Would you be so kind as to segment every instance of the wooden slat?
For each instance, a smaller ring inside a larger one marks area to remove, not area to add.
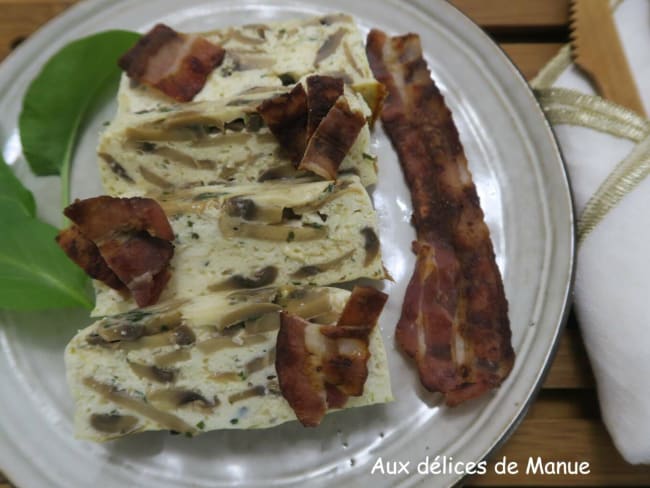
[[[525,418],[525,421],[546,419],[569,419],[574,418],[593,419],[595,420],[600,418],[600,411],[596,391],[592,389],[578,390],[565,390],[543,389],[531,406]]]
[[[593,388],[595,384],[592,371],[578,329],[572,328],[567,328],[562,335],[555,358],[544,384],[544,388],[558,388],[562,389],[575,388]]]
[[[485,475],[468,479],[468,486],[635,486],[647,486],[650,479],[650,466],[632,466],[626,463],[615,449],[609,436],[601,422],[596,419],[570,418],[566,419],[537,419],[525,420],[500,452],[493,456]],[[588,461],[590,465],[590,473],[586,475],[569,476],[526,474],[525,470],[529,457],[536,458],[538,455],[545,461]],[[504,455],[509,460],[517,462],[520,474],[514,475],[497,475],[494,471],[494,462],[502,459]]]
[[[540,69],[554,57],[563,45],[562,43],[502,43],[500,46],[522,73],[526,79],[530,80],[538,73]]]
[[[12,49],[18,44],[46,22],[76,2],[73,0],[38,0],[37,2],[0,0],[0,9],[2,18],[0,22],[0,60],[7,56]]]
[[[458,8],[475,22],[485,28],[491,30],[516,29],[521,30],[529,28],[557,28],[564,27],[568,24],[569,12],[569,0],[449,0],[452,4]]]

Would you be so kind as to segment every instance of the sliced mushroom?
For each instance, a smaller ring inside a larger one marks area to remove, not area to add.
[[[264,287],[274,283],[278,275],[278,269],[273,266],[267,266],[253,273],[252,277],[247,277],[240,275],[235,275],[220,283],[208,286],[210,291],[216,291],[237,289],[241,288],[250,289]]]
[[[258,318],[246,321],[245,326],[246,333],[251,335],[256,334],[262,334],[278,330],[280,325],[279,315],[274,313],[270,313],[262,316]]]
[[[138,169],[143,179],[155,186],[156,186],[164,190],[172,188],[174,185],[156,173],[140,165]]]
[[[278,302],[287,313],[293,315],[297,315],[307,320],[326,313],[332,312],[332,306],[329,294],[324,290],[307,288],[303,288],[294,291],[286,296],[278,298]]]
[[[124,167],[113,158],[110,154],[101,152],[99,155],[102,160],[106,163],[111,171],[119,177],[130,183],[134,183],[133,179],[128,173]]]
[[[138,377],[160,383],[169,383],[174,381],[176,377],[176,371],[172,369],[163,368],[153,365],[146,365],[134,362],[127,361],[131,369]]]
[[[165,389],[153,392],[148,395],[148,401],[158,408],[165,410],[172,410],[181,407],[193,406],[205,409],[210,409],[215,408],[219,404],[217,399],[211,402],[199,393],[191,390],[183,389]]]
[[[265,335],[256,335],[244,336],[239,341],[235,341],[233,338],[220,336],[216,337],[197,343],[197,348],[206,355],[211,354],[224,349],[235,348],[264,343],[268,341]]]
[[[329,36],[318,50],[313,65],[317,67],[326,59],[336,52],[342,41],[345,35],[348,31],[344,28],[339,28],[337,31]]]
[[[285,164],[287,165],[278,166],[270,168],[262,172],[258,177],[257,181],[262,182],[272,180],[291,178],[295,177],[298,172],[292,164]]]
[[[201,169],[215,169],[215,161],[204,159],[198,160],[187,154],[179,150],[170,147],[162,146],[163,147],[158,147],[152,151],[155,154],[164,158],[170,162],[177,163],[185,167]]]
[[[295,279],[304,279],[318,274],[327,271],[340,267],[343,262],[348,259],[354,254],[354,250],[352,250],[332,260],[322,263],[304,266],[300,268],[295,272],[291,274],[291,277]]]
[[[238,382],[242,381],[242,374],[235,372],[223,372],[221,373],[216,373],[210,377],[210,378],[219,383]]]
[[[156,365],[162,368],[170,366],[180,362],[186,361],[191,358],[191,352],[187,349],[178,349],[170,352],[157,355],[153,358]]]
[[[272,303],[246,303],[222,315],[217,326],[222,329],[229,326],[267,313],[271,313],[279,311],[281,307],[279,305]]]
[[[266,391],[266,387],[263,385],[259,385],[254,387],[235,394],[229,396],[228,399],[229,403],[233,404],[239,401],[245,400],[252,397],[259,396],[265,396],[267,392]]]
[[[233,71],[244,71],[256,69],[269,69],[273,67],[276,62],[274,58],[262,55],[254,55],[231,49],[227,51],[228,55],[233,59]]]
[[[247,222],[221,214],[219,221],[219,226],[224,237],[241,238],[247,238],[281,242],[305,241],[323,239],[327,237],[328,231],[327,227],[318,228],[293,226],[276,224],[255,223]]]
[[[90,425],[96,430],[103,433],[124,435],[133,431],[136,427],[138,423],[138,418],[130,415],[108,414],[101,414],[95,413],[90,416]]]
[[[253,359],[246,363],[244,368],[248,376],[256,372],[260,371],[264,369],[270,365],[274,364],[276,351],[274,346],[267,354]]]
[[[180,432],[195,433],[196,429],[188,424],[178,417],[170,413],[159,410],[143,400],[130,395],[125,390],[119,390],[112,386],[100,382],[90,377],[83,378],[84,385],[99,394],[106,400],[122,407],[133,411],[157,423],[163,428]]]
[[[364,245],[364,249],[366,253],[366,256],[364,260],[364,266],[370,265],[376,258],[379,252],[380,247],[380,243],[379,239],[377,235],[373,229],[369,227],[366,227],[361,230],[361,234],[363,235],[365,240]]]

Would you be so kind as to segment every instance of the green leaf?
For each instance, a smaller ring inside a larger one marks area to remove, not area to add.
[[[16,212],[23,215],[33,217],[35,214],[35,202],[32,193],[24,187],[0,155],[0,211],[4,214],[11,212]]]
[[[20,135],[24,154],[33,172],[38,175],[62,175],[62,201],[65,207],[69,200],[69,184],[70,164],[80,126],[98,95],[109,82],[118,80],[120,71],[117,65],[117,59],[139,39],[139,34],[126,31],[113,30],[99,33],[74,41],[64,47],[49,60],[27,89],[19,119]]]
[[[57,231],[55,227],[24,215],[0,213],[0,227],[3,231],[0,241],[0,309],[15,310],[33,310],[74,307],[92,308],[92,302],[86,290],[87,279],[83,271],[70,260],[54,241]]]

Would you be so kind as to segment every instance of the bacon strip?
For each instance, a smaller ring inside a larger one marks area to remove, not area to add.
[[[351,110],[343,96],[343,79],[327,76],[314,75],[307,78],[307,92],[300,82],[288,93],[278,95],[266,100],[258,106],[257,110],[282,147],[288,152],[291,159],[297,168],[311,171],[326,179],[335,179],[339,166],[354,143],[365,122],[365,118],[361,113]]]
[[[362,396],[368,374],[367,363],[370,356],[369,339],[387,298],[385,294],[371,287],[355,287],[337,325],[322,325],[310,323],[298,316],[282,311],[276,347],[276,369],[281,392],[292,408],[300,422],[305,426],[318,426],[328,408],[343,408],[349,396]],[[363,313],[368,313],[364,320]]]
[[[413,221],[418,237],[412,248],[417,256],[415,270],[408,286],[396,332],[397,342],[407,354],[415,359],[421,381],[428,390],[443,392],[447,404],[454,405],[481,395],[500,384],[511,371],[514,360],[505,294],[489,234],[456,127],[442,96],[432,80],[422,53],[419,36],[413,34],[389,38],[382,31],[373,30],[368,35],[367,54],[375,77],[385,85],[388,91],[382,115],[383,126],[397,152],[412,197]]]
[[[174,233],[162,209],[156,201],[148,198],[119,198],[102,196],[83,200],[77,200],[63,211],[76,225],[59,233],[56,240],[69,257],[92,277],[119,291],[130,291],[138,306],[143,307],[156,303],[170,276],[168,269],[174,248],[171,242],[174,238]]]
[[[197,35],[180,33],[163,24],[157,24],[152,30],[145,35],[126,53],[119,59],[118,64],[127,74],[131,78],[139,82],[155,87],[171,98],[181,102],[190,102],[203,87],[210,73],[222,63],[225,53],[223,48],[208,41],[204,38]]]

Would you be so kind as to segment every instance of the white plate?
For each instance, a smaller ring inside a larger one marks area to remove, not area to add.
[[[395,155],[381,130],[374,135],[374,147],[380,158],[380,182],[374,193],[386,265],[397,282],[385,284],[391,298],[380,322],[387,346],[396,401],[389,405],[368,407],[329,415],[318,429],[305,429],[295,423],[257,432],[234,431],[209,433],[193,440],[161,433],[149,433],[102,445],[76,441],[72,435],[73,404],[64,381],[63,347],[77,329],[90,323],[86,313],[69,311],[23,314],[5,314],[0,317],[0,466],[19,487],[121,487],[125,486],[196,487],[297,485],[308,479],[310,487],[331,485],[380,486],[426,482],[428,486],[446,486],[460,480],[461,474],[420,475],[415,469],[419,461],[439,455],[465,462],[481,460],[513,429],[539,385],[554,348],[566,308],[573,267],[573,216],[567,179],[553,136],[528,86],[503,53],[469,20],[444,1],[426,2],[323,0],[292,1],[168,0],[90,0],[77,5],[29,39],[0,68],[0,138],[4,156],[37,194],[41,216],[60,224],[57,179],[31,177],[21,155],[16,128],[21,99],[28,82],[47,59],[68,40],[112,27],[143,31],[159,20],[185,31],[339,11],[354,15],[364,30],[374,26],[392,33],[419,32],[435,79],[454,114],[492,234],[508,297],[517,361],[511,375],[498,391],[452,410],[440,405],[440,396],[423,392],[408,361],[395,348],[392,335],[414,259],[409,250],[414,233],[409,223],[410,199]],[[83,197],[101,193],[93,152],[102,122],[112,117],[113,103],[103,106],[86,126],[74,160],[73,195]],[[379,456],[385,461],[410,461],[410,476],[369,474]]]

